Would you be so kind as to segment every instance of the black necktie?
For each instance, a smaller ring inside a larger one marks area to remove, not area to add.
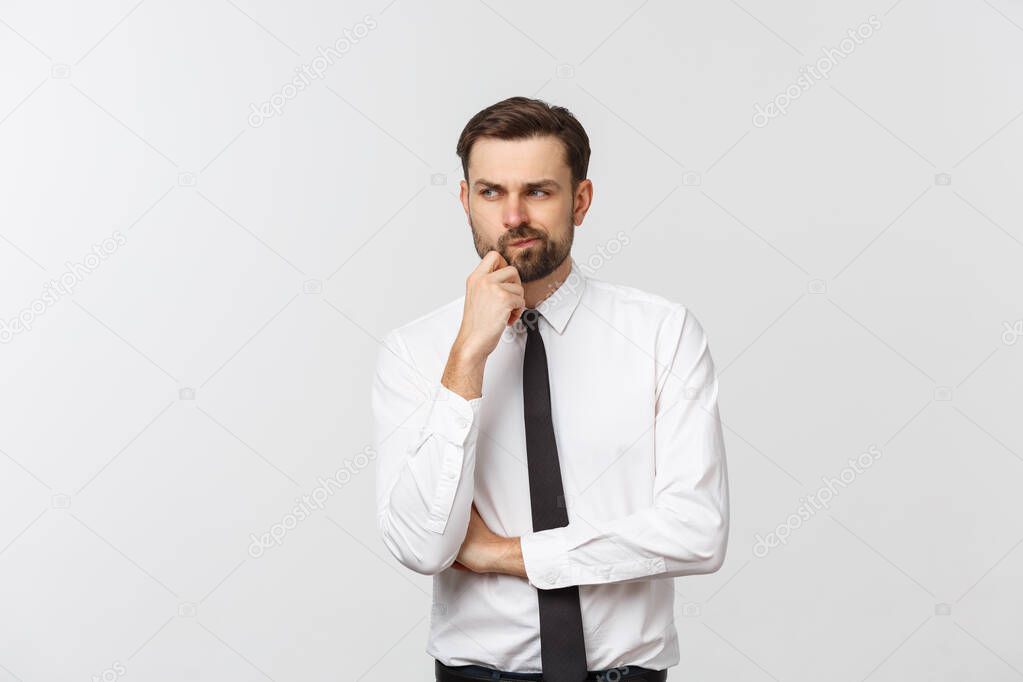
[[[565,526],[569,524],[551,412],[550,388],[546,353],[539,329],[539,312],[528,308],[521,314],[527,333],[523,365],[523,390],[528,473],[533,530],[538,531]],[[581,682],[587,678],[587,666],[578,585],[538,591],[542,671],[544,682]]]

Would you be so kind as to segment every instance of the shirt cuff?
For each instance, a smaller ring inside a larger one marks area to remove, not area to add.
[[[464,446],[467,436],[478,420],[482,396],[469,400],[449,389],[439,382],[432,389],[432,402],[431,413],[421,433],[424,438],[434,434],[439,435],[452,444],[458,446]]]
[[[579,542],[569,540],[570,526],[530,533],[520,536],[520,544],[528,582],[538,589],[554,589],[574,585],[609,583],[652,576],[665,572],[665,563],[662,557],[632,559],[610,562],[598,560],[588,551],[578,557],[573,557],[571,551],[581,546]]]
[[[560,578],[566,563],[566,550],[564,536],[558,528],[543,531],[520,535],[520,543],[524,566],[528,582],[538,589],[553,589]]]

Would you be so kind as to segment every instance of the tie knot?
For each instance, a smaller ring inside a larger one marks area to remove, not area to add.
[[[528,332],[538,331],[539,326],[540,313],[536,309],[526,308],[521,315],[521,319]]]

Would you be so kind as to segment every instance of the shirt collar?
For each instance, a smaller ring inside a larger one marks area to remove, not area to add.
[[[574,258],[570,256],[571,268],[569,275],[561,285],[542,301],[538,304],[536,308],[558,334],[562,334],[570,318],[580,302],[586,283],[586,276],[580,268]],[[514,326],[520,331],[524,333],[526,328],[519,319]]]

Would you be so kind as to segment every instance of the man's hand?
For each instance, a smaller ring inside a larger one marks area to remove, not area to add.
[[[469,355],[478,358],[486,358],[495,348],[506,327],[516,321],[525,307],[524,289],[517,268],[509,265],[496,249],[488,252],[467,279],[462,323],[454,345]]]
[[[460,570],[468,570],[479,573],[500,573],[527,578],[521,552],[519,537],[503,537],[492,532],[482,519],[473,502],[466,536],[453,567]]]
[[[517,269],[509,265],[498,251],[489,251],[467,279],[462,321],[459,331],[450,351],[441,382],[444,386],[468,400],[481,397],[485,363],[508,325],[513,324],[523,312],[525,304],[524,291]]]

